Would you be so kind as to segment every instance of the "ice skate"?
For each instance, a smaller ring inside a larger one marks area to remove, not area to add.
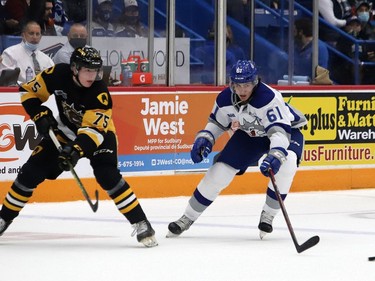
[[[180,235],[183,232],[189,229],[191,225],[192,225],[194,221],[190,220],[189,218],[184,215],[180,218],[180,219],[174,222],[171,222],[168,226],[169,231],[166,236],[168,238],[176,237]]]
[[[260,239],[263,239],[265,235],[272,232],[273,231],[272,222],[274,218],[274,216],[270,214],[263,210],[260,217],[260,221],[258,227],[258,228],[260,231]]]
[[[132,234],[133,237],[136,233],[137,235],[137,241],[143,244],[147,247],[154,247],[158,245],[158,244],[155,238],[155,232],[150,223],[148,220],[144,220],[139,222],[132,225],[134,229],[134,230]]]
[[[12,221],[7,222],[5,221],[0,217],[0,236],[2,236],[2,235],[12,222]]]

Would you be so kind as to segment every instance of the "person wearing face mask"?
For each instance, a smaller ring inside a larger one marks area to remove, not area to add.
[[[0,64],[0,70],[20,68],[20,72],[18,80],[21,83],[27,82],[26,77],[26,70],[29,66],[33,70],[33,74],[35,75],[44,70],[54,65],[54,63],[50,57],[38,49],[39,43],[42,37],[41,28],[37,22],[33,21],[28,21],[24,26],[21,33],[22,39],[20,43],[7,48],[3,51],[2,56],[3,60]]]
[[[87,30],[85,26],[79,23],[76,23],[71,26],[69,31],[67,35],[68,40],[64,45],[64,46],[59,49],[53,58],[53,60],[55,64],[62,63],[69,63],[72,52],[73,53],[74,49],[78,47],[82,47],[86,45],[87,41],[88,34]]]
[[[355,13],[361,23],[361,31],[358,37],[363,40],[375,40],[375,27],[371,24],[372,10],[372,3],[365,1],[357,1],[355,7]],[[361,67],[361,84],[375,84],[375,78],[373,74],[375,70],[375,67],[372,65],[365,65]],[[362,61],[375,62],[375,44],[367,44],[365,43],[360,46],[362,49],[363,57]]]
[[[99,0],[97,1],[98,5],[95,11],[91,28],[92,28],[92,36],[105,37],[110,37],[114,36],[114,27],[111,21],[112,21],[112,13],[113,9],[112,5],[113,5],[111,0]]]
[[[356,49],[354,39],[360,40],[361,23],[357,16],[354,15],[348,19],[346,25],[344,29],[347,34],[352,36],[350,37],[342,35],[337,40],[336,48],[340,53],[345,55],[345,56],[354,60],[356,56]],[[336,83],[341,84],[354,84],[354,70],[352,61],[337,55],[333,55],[331,59],[332,69],[331,73],[332,77]],[[359,60],[365,60],[362,45],[359,45],[358,52]]]
[[[372,17],[371,9],[372,3],[368,3],[367,1],[358,1],[355,6],[355,14],[358,18],[361,23],[361,27],[360,38],[364,40],[375,40],[375,29],[373,25],[371,23],[371,15]]]
[[[115,29],[115,36],[122,37],[148,37],[148,29],[145,25],[141,23],[138,4],[136,0],[124,0],[124,10],[117,23]]]

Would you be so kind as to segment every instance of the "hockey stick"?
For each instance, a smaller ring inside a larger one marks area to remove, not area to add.
[[[74,169],[70,162],[68,162],[70,168],[70,172],[71,172],[73,176],[81,190],[85,198],[89,204],[94,213],[95,212],[96,212],[98,208],[99,199],[98,190],[95,190],[95,196],[96,202],[94,203],[93,204],[84,186]],[[60,143],[54,133],[52,129],[49,130],[49,135],[51,139],[55,145],[58,150],[58,151],[62,151],[62,147]]]
[[[275,180],[274,173],[271,168],[269,170],[270,178],[275,191],[276,196],[278,201],[289,230],[291,236],[296,249],[298,253],[300,253],[316,245],[320,240],[319,236],[314,236],[309,239],[305,242],[303,244],[299,245],[292,226],[288,215],[286,209]]]

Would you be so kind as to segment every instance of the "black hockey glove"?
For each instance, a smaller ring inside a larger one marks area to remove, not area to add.
[[[72,168],[77,164],[78,160],[84,155],[82,148],[78,145],[73,143],[71,143],[64,146],[58,157],[58,164],[61,169],[65,171],[69,171],[72,166]]]
[[[192,159],[194,163],[199,163],[204,159],[202,158],[206,158],[211,151],[215,141],[214,137],[210,131],[206,130],[202,130],[200,131],[199,131],[195,139],[195,141],[191,150],[191,159]]]
[[[38,131],[43,137],[48,138],[49,138],[49,130],[50,128],[55,131],[57,130],[57,122],[53,115],[52,111],[47,107],[45,106],[40,106],[39,114],[38,112],[32,119],[34,122],[36,126]]]
[[[271,149],[267,155],[264,159],[260,166],[260,170],[261,172],[264,176],[269,177],[269,171],[270,169],[276,174],[279,170],[281,166],[286,160],[286,156],[288,155],[287,151],[284,148],[278,147]]]

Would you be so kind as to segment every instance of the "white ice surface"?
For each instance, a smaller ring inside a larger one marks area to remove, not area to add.
[[[296,252],[281,211],[274,221],[274,232],[261,241],[258,237],[257,226],[265,195],[220,196],[193,225],[188,231],[177,238],[165,238],[168,223],[180,217],[188,201],[188,197],[153,199],[139,199],[155,230],[159,246],[154,248],[145,248],[130,236],[132,229],[116,209],[112,201],[100,201],[98,213],[93,213],[85,201],[61,203],[41,203],[27,204],[22,212],[0,239],[0,281],[67,281],[164,280],[203,280],[310,281],[371,281],[375,280],[375,262],[368,262],[368,256],[375,256],[375,189],[331,192],[290,193],[286,202],[286,207],[300,245],[313,235],[319,235],[321,240],[316,246],[300,254]]]

